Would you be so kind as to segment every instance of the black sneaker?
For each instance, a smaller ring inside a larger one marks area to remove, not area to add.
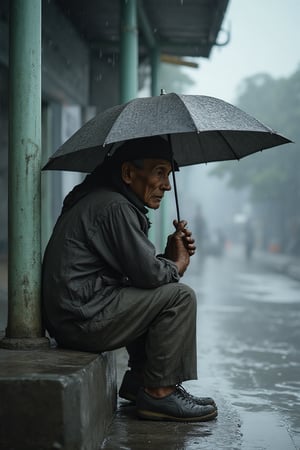
[[[214,419],[218,413],[216,408],[211,405],[205,405],[205,406],[197,404],[190,395],[178,388],[176,388],[174,392],[163,398],[155,398],[146,393],[143,389],[140,389],[137,398],[137,414],[139,418],[143,419],[161,421],[192,422],[207,421]]]
[[[177,385],[177,389],[179,389],[183,394],[184,395],[190,398],[196,403],[199,405],[205,406],[207,405],[211,405],[217,408],[217,406],[213,398],[209,397],[201,397],[195,396],[186,391],[184,387],[181,385]]]
[[[119,391],[119,396],[124,399],[128,400],[131,402],[135,403],[137,395],[141,387],[143,387],[143,381],[141,376],[130,370],[127,370],[123,378]],[[216,407],[216,404],[213,398],[209,397],[197,397],[190,394],[180,385],[177,385],[177,388],[181,390],[186,396],[190,397],[198,404],[203,406],[210,405]]]

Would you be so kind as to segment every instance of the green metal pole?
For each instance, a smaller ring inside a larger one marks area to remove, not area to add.
[[[152,49],[151,50],[151,94],[152,96],[156,96],[160,94],[159,81],[160,61],[160,51],[158,46],[157,45]]]
[[[43,254],[53,229],[52,210],[52,175],[51,171],[44,171],[41,175],[41,249]],[[52,127],[53,121],[51,104],[43,107],[42,112],[42,166],[46,163],[52,152],[53,147],[52,142]]]
[[[137,7],[136,0],[120,0],[121,8],[121,22],[120,57],[120,99],[121,103],[125,103],[132,99],[137,97],[138,89],[138,41],[137,18]]]
[[[160,54],[159,50],[157,46],[150,49],[151,78],[151,96],[155,96],[159,94],[158,80],[160,59]],[[163,233],[161,228],[161,224],[157,225],[157,218],[154,213],[151,209],[148,214],[149,220],[153,224],[149,231],[149,238],[154,244],[158,245],[163,249]],[[159,217],[164,214],[163,209],[165,204],[161,204],[159,211],[160,215]],[[159,242],[156,241],[159,240]]]
[[[20,349],[38,347],[48,345],[47,339],[43,337],[41,318],[40,293],[41,281],[41,248],[40,185],[41,151],[41,0],[10,0],[10,41],[9,64],[10,86],[9,92],[10,100],[9,123],[9,183],[8,190],[9,208],[8,212],[9,226],[8,242],[9,246],[8,277],[8,324],[6,332],[6,337],[1,343],[1,347]]]
[[[152,236],[160,241],[158,244],[163,252],[165,246],[168,232],[168,200],[166,197],[161,204],[159,211],[159,225],[156,227],[158,231],[156,234],[159,236]],[[160,53],[159,46],[157,45],[151,49],[151,95],[155,96],[159,95],[160,91],[159,83],[160,61]]]

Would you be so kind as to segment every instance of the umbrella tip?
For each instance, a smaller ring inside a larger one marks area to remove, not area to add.
[[[161,91],[160,95],[165,95],[166,93],[165,89],[161,89]]]

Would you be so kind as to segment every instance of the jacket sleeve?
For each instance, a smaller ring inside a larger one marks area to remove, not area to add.
[[[125,203],[118,203],[110,207],[108,213],[104,216],[100,217],[96,225],[94,234],[91,238],[93,247],[110,268],[120,273],[123,277],[128,278],[128,285],[131,285],[142,288],[153,288],[165,284],[179,281],[180,277],[175,263],[167,259],[160,256],[156,258],[156,253],[155,248],[142,229],[138,214],[134,206],[124,202]]]

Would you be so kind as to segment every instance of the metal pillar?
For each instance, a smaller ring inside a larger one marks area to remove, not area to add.
[[[155,46],[151,51],[151,96],[155,96],[159,95],[160,91],[159,82],[160,60],[160,51],[158,46]]]
[[[43,337],[41,318],[40,296],[41,278],[41,229],[40,196],[41,140],[41,0],[10,0],[10,60],[9,73],[10,77],[9,144],[9,181],[8,192],[9,208],[8,212],[9,226],[8,235],[9,250],[8,273],[8,325],[6,331],[6,337],[1,343],[1,347],[18,349],[42,347],[48,344],[48,340]]]
[[[168,200],[166,197],[162,202],[159,211],[159,222],[156,226],[157,231],[153,237],[159,240],[158,244],[162,252],[166,244],[166,241],[169,230],[168,225],[169,225],[168,214]],[[151,95],[154,96],[159,95],[160,91],[159,83],[160,61],[160,53],[159,46],[155,45],[151,50]]]
[[[165,243],[163,240],[164,234],[161,228],[161,222],[158,226],[157,220],[164,216],[163,207],[164,209],[164,204],[162,203],[159,210],[160,213],[158,218],[153,212],[155,211],[149,210],[148,216],[150,221],[153,225],[149,231],[149,238],[155,245],[159,245],[162,250]],[[150,49],[151,76],[151,96],[155,96],[159,94],[159,90],[158,83],[159,76],[160,54],[157,46]]]
[[[43,254],[51,234],[53,228],[52,209],[52,175],[51,171],[44,171],[41,175],[41,249]],[[52,144],[52,126],[53,120],[51,107],[49,104],[43,106],[42,113],[42,166],[46,163],[52,152],[53,147]]]
[[[137,97],[138,89],[138,41],[137,18],[137,9],[136,0],[120,0],[121,8],[121,32],[120,55],[120,100],[122,104],[132,99]]]

